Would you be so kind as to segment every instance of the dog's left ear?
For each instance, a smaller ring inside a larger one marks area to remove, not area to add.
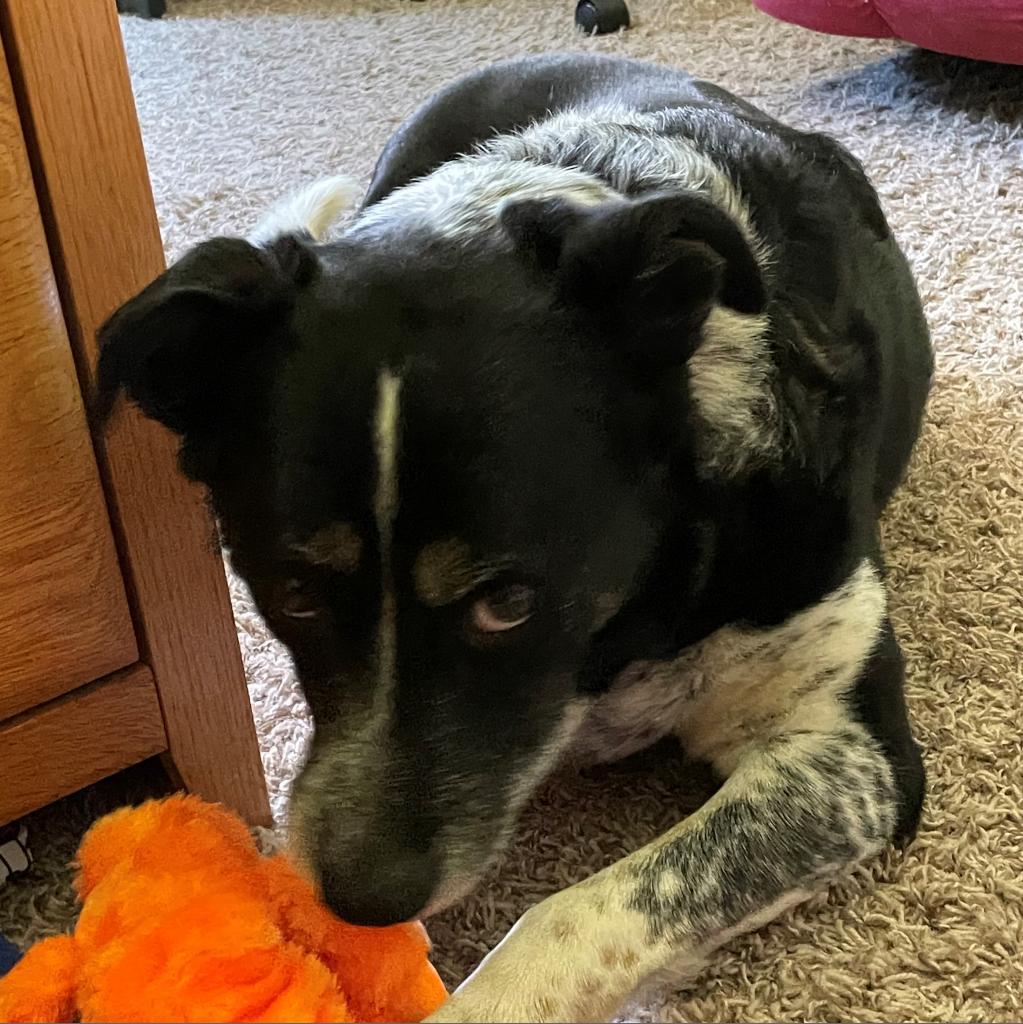
[[[239,238],[215,238],[194,248],[111,316],[99,331],[100,356],[97,368],[93,412],[99,425],[107,418],[122,391],[148,416],[164,424],[181,437],[183,466],[190,475],[206,478],[199,464],[215,448],[235,409],[256,406],[278,361],[289,345],[288,321],[298,294],[318,277],[319,264],[312,248],[296,237],[284,237],[260,249]]]
[[[716,303],[743,314],[760,314],[766,305],[766,289],[761,269],[746,237],[736,220],[709,200],[697,194],[661,195],[582,206],[559,200],[524,201],[507,206],[501,219],[517,250],[547,274],[553,275],[565,299],[590,307],[628,325],[633,345],[699,328]]]

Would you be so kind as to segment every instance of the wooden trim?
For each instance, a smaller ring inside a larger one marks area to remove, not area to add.
[[[145,665],[136,665],[88,685],[0,724],[0,780],[19,780],[17,785],[0,785],[0,824],[20,817],[59,798],[147,758],[162,753],[168,746],[152,674]]]
[[[164,269],[164,259],[115,6],[110,0],[77,0],[63,5],[41,0],[0,0],[0,20],[35,173],[36,185],[83,391],[90,395],[96,353],[95,332],[107,315]],[[95,437],[143,658],[153,671],[165,721],[171,762],[187,788],[228,805],[251,822],[270,822],[269,805],[219,548],[201,493],[175,470],[176,443],[162,428],[124,408],[105,438]]]

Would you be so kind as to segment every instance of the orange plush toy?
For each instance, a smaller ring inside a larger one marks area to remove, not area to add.
[[[180,795],[115,812],[94,824],[79,849],[78,893],[84,905],[74,935],[40,941],[0,982],[0,1021],[419,1021],[445,1001],[445,989],[428,959],[426,933],[418,923],[373,930],[344,924],[321,905],[312,886],[283,855],[261,857],[244,825],[225,810],[190,796]]]

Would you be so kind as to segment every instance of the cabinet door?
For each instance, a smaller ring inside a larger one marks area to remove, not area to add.
[[[65,328],[6,60],[0,49],[0,720],[138,660],[136,641],[72,355]]]

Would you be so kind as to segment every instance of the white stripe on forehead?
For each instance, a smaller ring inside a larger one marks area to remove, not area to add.
[[[380,370],[374,419],[374,444],[377,467],[377,479],[374,497],[374,513],[380,548],[382,597],[377,639],[378,696],[388,698],[396,676],[397,626],[392,557],[393,527],[399,504],[400,400],[401,379],[388,368]]]

